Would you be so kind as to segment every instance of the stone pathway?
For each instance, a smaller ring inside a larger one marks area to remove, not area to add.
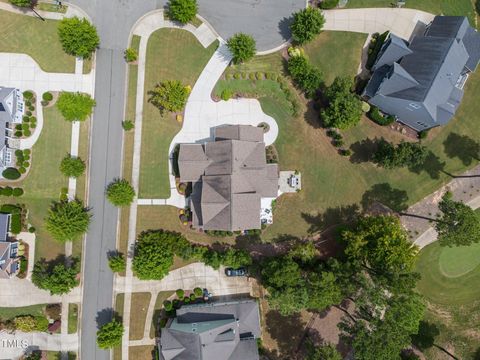
[[[475,209],[480,208],[480,165],[454,179],[444,186],[432,194],[424,198],[424,199],[408,208],[405,213],[413,215],[422,216],[428,218],[434,218],[439,211],[438,204],[446,191],[452,192],[453,198],[457,201],[461,201]],[[402,223],[409,232],[415,244],[422,248],[436,241],[438,235],[429,220],[410,216],[401,216]]]

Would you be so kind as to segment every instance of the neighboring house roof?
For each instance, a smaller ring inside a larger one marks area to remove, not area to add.
[[[465,74],[475,69],[480,59],[480,34],[470,26],[466,17],[437,16],[427,30],[424,35],[414,37],[410,44],[392,34],[382,49],[375,66],[375,71],[363,94],[370,97],[370,102],[379,107],[384,111],[396,116],[403,122],[416,128],[415,122],[425,128],[443,124],[449,121],[455,113],[463,96],[462,86]]]
[[[4,242],[7,241],[8,233],[9,232],[10,218],[11,215],[9,214],[0,213],[0,242]]]
[[[259,359],[257,344],[255,339],[260,337],[260,325],[258,305],[255,300],[244,300],[242,301],[184,306],[177,311],[177,317],[169,321],[166,327],[162,329],[160,340],[160,352],[162,360],[203,360],[207,359],[224,360],[254,360]]]
[[[0,86],[0,123],[12,122],[16,112],[17,106],[16,88],[8,88]]]
[[[181,182],[193,182],[191,201],[193,216],[193,223],[195,227],[201,227],[206,230],[243,230],[260,228],[260,203],[262,197],[276,197],[278,192],[278,168],[276,164],[266,164],[265,145],[263,141],[263,129],[250,126],[235,125],[217,128],[215,132],[216,137],[214,142],[209,142],[204,145],[194,144],[181,144],[178,161]]]

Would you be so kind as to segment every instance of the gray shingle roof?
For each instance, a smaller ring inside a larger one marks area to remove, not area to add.
[[[247,125],[229,125],[225,126],[222,126],[215,128],[215,140],[240,140],[262,142],[263,140],[263,128],[255,127]]]
[[[391,33],[387,42],[383,45],[382,49],[374,66],[373,67],[373,71],[385,65],[391,65],[399,60],[403,57],[407,55],[412,53],[412,50],[408,48],[408,43],[404,40],[397,36]]]
[[[8,214],[0,213],[0,242],[5,242],[7,239],[7,237],[9,229],[10,218],[10,214]]]
[[[259,360],[258,350],[255,338],[260,336],[260,329],[258,305],[253,299],[235,302],[204,304],[200,305],[184,306],[177,311],[177,318],[170,321],[161,332],[160,343],[161,358],[167,360],[203,360],[207,359],[224,360]]]
[[[261,134],[263,141],[263,130],[252,126],[225,126],[220,128],[222,137],[239,137],[239,139],[233,139],[221,140],[217,137],[215,142],[209,142],[204,145],[190,144],[180,144],[179,163],[181,181],[194,181],[191,201],[193,216],[193,225],[208,230],[220,230],[233,231],[260,228],[260,201],[262,197],[276,197],[278,192],[278,167],[274,164],[266,164],[265,143],[257,140]]]

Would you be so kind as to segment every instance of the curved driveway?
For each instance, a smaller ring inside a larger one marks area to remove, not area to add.
[[[89,191],[88,206],[92,208],[94,216],[87,236],[83,257],[84,276],[80,355],[82,359],[94,360],[99,359],[106,360],[110,358],[109,352],[97,349],[96,342],[97,325],[109,321],[112,316],[113,275],[108,267],[107,252],[116,249],[118,210],[106,201],[104,191],[109,182],[121,175],[122,147],[123,131],[121,125],[124,116],[126,85],[126,65],[122,54],[127,45],[132,27],[139,18],[150,11],[164,7],[167,0],[69,0],[74,4],[83,9],[90,17],[97,28],[101,41],[100,47],[96,54],[96,69],[95,97],[97,104],[93,115],[94,119],[91,134]],[[221,36],[227,38],[234,33],[242,31],[251,34],[256,38],[259,51],[268,50],[278,46],[288,38],[288,19],[292,12],[305,6],[305,0],[199,0],[200,14],[213,25]]]

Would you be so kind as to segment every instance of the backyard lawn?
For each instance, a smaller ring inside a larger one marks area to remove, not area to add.
[[[40,66],[44,71],[51,72],[60,72],[73,73],[75,69],[75,57],[66,54],[63,50],[58,38],[57,29],[58,21],[49,20],[43,21],[36,17],[22,15],[0,10],[0,22],[2,30],[0,34],[0,52],[24,53],[30,55]]]
[[[40,136],[32,151],[32,158],[30,171],[23,182],[15,184],[24,188],[25,193],[21,198],[13,200],[6,198],[1,199],[1,203],[8,202],[19,201],[27,206],[29,213],[29,221],[36,229],[37,240],[35,249],[36,253],[36,259],[43,257],[51,259],[64,252],[64,245],[52,239],[44,227],[44,219],[48,213],[48,209],[52,202],[59,199],[61,189],[68,186],[68,179],[62,175],[59,169],[59,165],[62,159],[70,149],[71,123],[65,121],[58,111],[55,106],[44,109],[44,125]]]
[[[475,16],[476,16],[472,0],[406,0],[406,7],[417,9],[436,14],[463,16],[468,16],[472,26],[475,26]],[[349,0],[346,8],[387,7],[391,7],[391,3],[396,3],[396,0]]]
[[[145,96],[143,108],[142,146],[141,155],[141,162],[139,188],[139,198],[168,198],[170,194],[170,186],[168,176],[168,150],[171,141],[181,127],[180,123],[176,121],[174,114],[167,113],[162,115],[158,109],[148,102],[149,97],[148,92],[152,90],[159,82],[167,80],[179,80],[185,85],[194,86],[196,80],[217,47],[218,43],[214,43],[205,49],[192,34],[184,30],[174,29],[160,29],[152,34],[148,41],[145,76]]]
[[[448,349],[461,359],[476,359],[474,355],[479,348],[480,336],[478,329],[480,325],[479,311],[480,307],[480,289],[477,285],[480,281],[480,245],[476,244],[470,246],[449,248],[440,246],[437,242],[424,248],[420,253],[416,269],[423,276],[418,284],[418,290],[427,300],[429,304],[425,320],[434,324],[438,331],[435,343]],[[425,353],[428,359],[441,359],[439,350],[432,348]]]

